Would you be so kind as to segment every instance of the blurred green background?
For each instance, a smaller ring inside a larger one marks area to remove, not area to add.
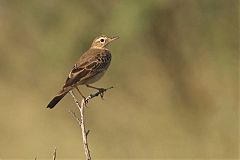
[[[106,93],[104,102],[98,97],[91,101],[86,110],[87,128],[91,130],[89,137],[90,150],[94,159],[209,159],[237,159],[239,152],[239,139],[238,130],[239,124],[238,87],[238,54],[239,41],[238,10],[239,5],[237,0],[132,0],[104,0],[100,1],[60,0],[0,0],[0,93],[1,99],[0,122],[0,158],[13,158],[32,159],[37,155],[39,159],[50,158],[55,145],[58,150],[58,159],[71,159],[84,158],[82,144],[81,131],[76,122],[68,112],[68,109],[77,110],[69,94],[52,110],[45,108],[48,103],[64,82],[67,75],[74,63],[83,52],[88,49],[94,37],[104,34],[111,36],[119,35],[120,39],[109,46],[113,56],[112,64],[103,78],[95,86],[106,87],[114,85],[114,89]],[[86,95],[94,91],[82,85],[81,89]]]

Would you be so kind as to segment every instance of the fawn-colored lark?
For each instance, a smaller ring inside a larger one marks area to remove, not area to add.
[[[85,98],[78,88],[77,86],[80,85],[85,85],[88,87],[93,88],[98,90],[102,90],[104,88],[99,88],[88,85],[97,81],[102,77],[109,66],[111,61],[111,54],[109,50],[107,48],[108,44],[115,40],[119,38],[120,37],[113,37],[111,38],[107,36],[103,35],[94,39],[90,48],[83,54],[81,56],[77,62],[75,64],[68,76],[65,83],[62,88],[57,94],[50,102],[46,107],[52,109],[68,92],[75,88],[76,88],[83,98]]]

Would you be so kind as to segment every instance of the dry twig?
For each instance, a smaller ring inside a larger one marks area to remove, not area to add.
[[[53,153],[53,160],[56,160],[56,155],[57,157],[56,149],[57,151],[56,146]]]
[[[53,160],[56,160],[57,153],[56,152],[56,146],[53,153]],[[34,160],[37,160],[37,156],[36,156]]]
[[[82,132],[83,146],[86,158],[86,160],[91,160],[90,151],[88,145],[87,137],[90,131],[91,130],[86,130],[85,125],[84,114],[84,110],[86,106],[86,102],[87,104],[91,99],[100,95],[102,99],[105,91],[106,92],[108,90],[114,88],[112,87],[108,87],[110,88],[100,90],[97,92],[93,94],[90,94],[86,99],[82,99],[80,105],[76,97],[73,92],[74,91],[70,91],[71,96],[72,96],[74,101],[78,108],[80,112],[80,118],[78,118],[74,112],[70,110],[71,111],[69,111],[76,120],[81,128]]]

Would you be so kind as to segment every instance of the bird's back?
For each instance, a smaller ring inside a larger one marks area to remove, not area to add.
[[[93,83],[102,77],[103,73],[106,71],[110,64],[111,60],[111,55],[110,51],[106,49],[101,49],[91,48],[83,54],[75,64],[67,79],[65,84],[64,87],[75,85],[84,84],[88,84]],[[91,79],[91,81],[88,80]]]

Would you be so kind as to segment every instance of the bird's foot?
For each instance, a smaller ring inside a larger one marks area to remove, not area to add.
[[[85,107],[87,107],[87,105],[90,99],[90,96],[86,97],[83,97],[83,102]]]
[[[108,90],[104,88],[100,88],[98,89],[99,93],[99,94],[102,100],[104,100],[104,92],[106,92]]]
[[[85,103],[88,103],[90,99],[90,96],[89,95],[86,99],[85,97]]]
[[[104,93],[108,90],[113,88],[113,86],[106,88],[97,88],[95,87],[93,88],[99,91],[93,94],[90,94],[88,97],[84,98],[84,101],[86,105],[88,103],[91,98],[92,100],[92,98],[100,95],[101,98],[104,99]],[[88,85],[87,85],[88,87],[90,86]]]

